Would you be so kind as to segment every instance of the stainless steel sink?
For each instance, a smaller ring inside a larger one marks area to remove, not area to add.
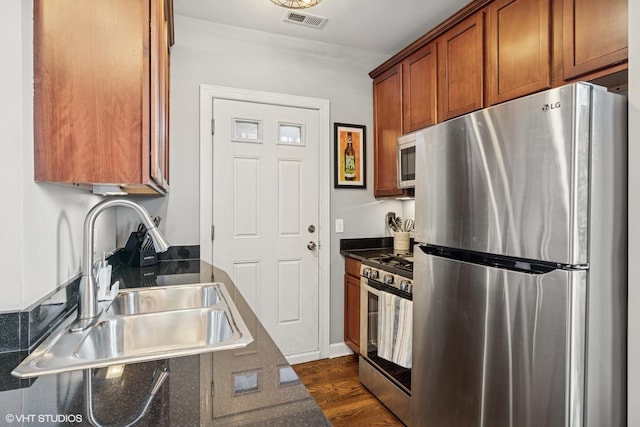
[[[197,308],[209,307],[220,303],[220,296],[217,283],[208,286],[204,285],[186,285],[128,290],[124,290],[120,291],[107,311],[115,315],[126,315]]]
[[[101,367],[115,364],[132,363],[244,347],[254,340],[222,282],[205,284],[136,289],[121,291],[123,296],[116,305],[119,294],[113,304],[100,303],[103,310],[97,322],[86,330],[74,331],[73,324],[75,316],[71,316],[17,367],[12,374],[18,377],[25,378],[74,370]]]
[[[172,350],[197,348],[217,345],[224,342],[232,337],[233,332],[225,311],[216,309],[195,309],[169,312],[164,312],[135,316],[129,316],[102,321],[95,325],[82,341],[74,354],[78,359],[97,360],[112,359],[130,356],[138,356],[152,353],[165,353]]]

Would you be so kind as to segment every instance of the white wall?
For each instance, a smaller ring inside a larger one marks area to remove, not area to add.
[[[640,233],[640,189],[638,185],[640,181],[640,136],[640,28],[637,24],[636,17],[640,16],[640,0],[629,0],[629,7],[629,217],[629,271],[628,296],[629,300],[628,327],[628,426],[640,426],[640,406],[636,403],[640,402],[640,311],[636,308],[640,307]]]
[[[77,275],[80,264],[82,226],[85,214],[100,198],[83,191],[49,184],[37,184],[33,182],[33,58],[32,38],[33,26],[31,1],[4,0],[0,17],[0,37],[5,40],[3,65],[0,69],[0,128],[2,132],[0,146],[0,193],[4,199],[0,211],[0,270],[3,274],[3,279],[0,283],[0,311],[17,311],[27,307]],[[114,232],[102,236],[102,248],[113,248],[115,244]],[[113,227],[115,215],[108,215],[101,221],[100,228]]]
[[[21,138],[22,132],[20,124],[22,68],[21,30],[21,0],[14,0],[3,4],[3,12],[0,16],[0,39],[17,42],[5,44],[3,51],[4,63],[0,70],[0,188],[3,199],[8,200],[0,210],[0,264],[6,275],[0,283],[0,290],[4,291],[4,298],[0,299],[0,311],[21,307],[21,260],[22,244],[21,240],[22,220],[22,151]]]
[[[142,201],[151,211],[164,213],[166,237],[174,244],[197,244],[199,240],[199,169],[199,84],[205,84],[330,99],[331,121],[367,125],[367,190],[331,190],[331,223],[336,218],[344,218],[345,234],[332,234],[330,247],[331,255],[331,343],[343,341],[343,282],[344,264],[339,252],[339,238],[380,236],[384,235],[384,215],[389,210],[402,211],[401,203],[396,201],[376,201],[372,194],[373,180],[372,87],[368,72],[388,58],[383,55],[227,26],[185,17],[176,16],[176,43],[172,49],[171,64],[171,191],[167,198]],[[119,230],[119,240],[124,238],[125,230]]]

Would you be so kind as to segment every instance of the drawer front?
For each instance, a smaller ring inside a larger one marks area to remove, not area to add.
[[[345,273],[354,276],[358,277],[360,275],[360,271],[361,263],[360,261],[353,258],[347,257],[345,259]]]

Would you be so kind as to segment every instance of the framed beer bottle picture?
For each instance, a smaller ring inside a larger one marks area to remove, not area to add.
[[[358,125],[339,123],[334,123],[334,168],[335,188],[366,188],[366,127],[362,125]]]

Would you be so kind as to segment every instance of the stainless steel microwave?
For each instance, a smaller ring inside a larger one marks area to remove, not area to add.
[[[416,139],[416,133],[399,136],[397,141],[398,147],[398,153],[397,157],[398,161],[398,188],[411,188],[415,187],[415,163],[416,153],[415,149]]]

